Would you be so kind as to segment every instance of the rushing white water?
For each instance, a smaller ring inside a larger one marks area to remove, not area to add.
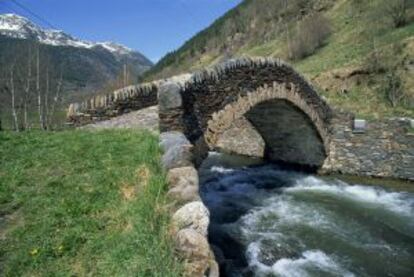
[[[219,166],[213,166],[211,169],[212,172],[225,173],[230,173],[234,172],[234,169],[226,168]]]
[[[312,176],[299,179],[295,186],[287,189],[288,192],[303,192],[307,193],[312,192],[330,195],[342,198],[347,198],[348,200],[376,208],[388,210],[395,213],[396,216],[402,216],[413,217],[414,213],[414,200],[408,196],[408,194],[387,191],[377,188],[358,185],[350,185],[340,181],[334,182],[327,182]]]
[[[232,167],[228,157],[225,163],[217,162],[219,155],[215,155],[216,163],[211,162],[201,169],[202,184],[201,193],[203,200],[210,209],[212,219],[209,235],[219,261],[223,276],[358,276],[414,276],[414,197],[412,193],[387,190],[380,187],[348,184],[338,180],[328,180],[279,168],[271,165],[240,167],[239,160],[236,167]]]
[[[308,273],[308,269],[314,267],[318,268],[321,272],[335,274],[350,277],[355,275],[342,268],[332,257],[330,257],[325,253],[319,250],[307,251],[303,252],[300,257],[295,259],[285,258],[281,258],[271,266],[266,266],[259,261],[260,248],[260,244],[256,243],[251,243],[246,251],[250,261],[250,266],[256,268],[256,275],[265,275],[274,274],[279,276],[296,277],[301,277],[310,276]]]

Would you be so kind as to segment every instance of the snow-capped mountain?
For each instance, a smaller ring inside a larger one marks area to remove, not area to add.
[[[56,46],[68,46],[86,48],[90,49],[100,46],[109,51],[115,54],[122,55],[127,55],[136,52],[131,49],[122,45],[112,42],[99,42],[95,43],[78,39],[60,30],[45,29],[33,23],[27,18],[14,14],[2,14],[0,17],[0,34],[9,37],[21,39],[29,39],[38,41],[41,43]]]
[[[6,62],[12,63],[17,59],[24,60],[31,48],[36,47],[38,42],[41,53],[48,61],[50,68],[55,68],[63,71],[62,75],[66,82],[68,88],[70,87],[72,91],[99,89],[112,80],[118,79],[125,69],[125,65],[127,65],[129,80],[137,80],[138,76],[147,70],[153,65],[151,61],[140,53],[124,46],[113,42],[96,42],[85,41],[59,30],[52,30],[43,28],[35,24],[26,18],[15,14],[0,14],[0,58],[0,62],[5,63],[0,65],[0,69],[9,66]]]

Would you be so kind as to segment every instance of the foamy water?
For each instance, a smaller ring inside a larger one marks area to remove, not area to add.
[[[203,200],[210,209],[212,220],[210,227],[210,242],[219,253],[221,272],[223,276],[357,276],[414,276],[414,197],[412,193],[387,190],[380,187],[355,184],[348,184],[338,180],[325,180],[320,178],[291,171],[281,170],[271,165],[236,168],[232,167],[227,160],[225,165],[219,163],[202,169],[204,175],[202,182],[201,193]]]
[[[226,168],[225,168],[221,166],[214,166],[211,168],[211,172],[226,173],[230,173],[234,172],[234,169]]]
[[[350,185],[344,182],[338,181],[329,183],[326,181],[311,176],[297,180],[295,186],[286,189],[287,192],[313,192],[334,195],[341,198],[346,198],[352,201],[391,211],[400,216],[406,216],[413,217],[414,213],[414,200],[410,194],[406,193],[385,191],[385,190],[378,187],[371,187],[359,185]]]
[[[312,250],[303,252],[300,257],[295,259],[287,258],[282,258],[278,260],[272,265],[268,266],[260,262],[259,257],[260,251],[260,244],[256,243],[252,243],[248,246],[247,255],[249,259],[249,266],[253,268],[256,276],[267,276],[271,275],[291,277],[300,277],[313,276],[307,272],[311,268],[315,268],[323,274],[328,274],[347,277],[354,277],[355,275],[343,268],[331,257],[319,250]]]

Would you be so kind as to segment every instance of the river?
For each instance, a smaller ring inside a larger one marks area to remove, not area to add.
[[[319,276],[414,276],[414,193],[377,186],[346,183],[337,179],[319,177],[272,164],[264,164],[260,161],[215,153],[211,153],[199,170],[201,184],[200,193],[203,201],[210,210],[211,220],[209,230],[209,239],[219,263],[222,276],[290,276],[294,277]]]

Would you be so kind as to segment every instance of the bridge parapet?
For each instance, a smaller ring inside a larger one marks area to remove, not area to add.
[[[135,85],[126,87],[105,95],[98,95],[91,98],[80,103],[74,103],[70,104],[67,115],[68,121],[76,126],[88,124],[97,121],[105,120],[128,112],[132,110],[137,110],[157,104],[157,87],[155,83],[146,83],[148,84]]]
[[[184,83],[192,75],[188,74],[182,74],[169,79],[157,80],[152,82],[128,86],[114,91],[108,94],[95,96],[89,99],[79,103],[73,103],[69,105],[67,116],[68,122],[76,126],[80,126],[98,121],[106,120],[110,118],[118,116],[131,111],[138,110],[158,104],[158,89],[162,84],[172,82],[180,84]]]

